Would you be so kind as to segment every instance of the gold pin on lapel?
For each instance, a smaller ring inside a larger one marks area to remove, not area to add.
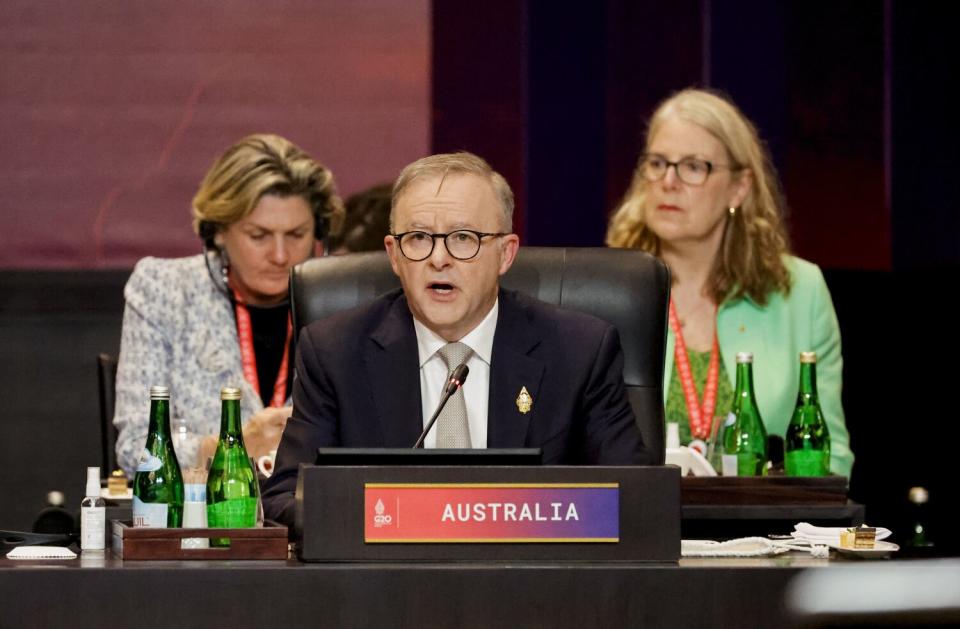
[[[532,407],[533,399],[530,395],[525,386],[521,390],[516,401],[517,409],[523,414],[528,413]]]

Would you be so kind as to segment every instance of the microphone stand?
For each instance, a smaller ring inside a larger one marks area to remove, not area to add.
[[[448,380],[437,408],[424,429],[412,449],[422,448],[424,440],[438,418],[442,410],[451,396],[462,387],[470,370],[466,364],[460,364],[452,372]]]

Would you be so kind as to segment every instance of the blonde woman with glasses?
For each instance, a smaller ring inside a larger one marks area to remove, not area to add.
[[[626,198],[613,215],[607,233],[608,246],[639,248],[663,259],[670,268],[673,280],[664,385],[667,422],[679,422],[682,442],[701,447],[732,406],[736,352],[753,352],[755,393],[768,434],[784,436],[795,405],[799,380],[799,352],[817,351],[818,392],[831,437],[831,472],[849,476],[853,463],[841,400],[842,366],[840,331],[828,289],[818,266],[791,255],[783,222],[784,202],[772,163],[752,123],[728,100],[706,90],[685,89],[662,102],[651,117],[645,147]]]

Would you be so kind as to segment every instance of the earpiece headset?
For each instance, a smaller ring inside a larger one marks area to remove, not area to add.
[[[216,228],[216,224],[208,221],[200,221],[198,225],[198,230],[199,236],[203,244],[203,248],[207,251],[212,250],[216,250],[217,246],[215,242]]]

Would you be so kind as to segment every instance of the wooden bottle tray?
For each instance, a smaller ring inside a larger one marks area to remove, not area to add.
[[[288,555],[288,528],[271,521],[266,521],[263,527],[230,529],[214,528],[161,528],[133,527],[131,521],[111,520],[113,553],[125,560],[171,560],[214,559],[263,560],[285,560]],[[181,548],[181,541],[187,538],[230,538],[230,547],[190,548]]]
[[[681,500],[683,505],[843,505],[847,503],[848,479],[843,476],[809,477],[792,477],[771,475],[763,477],[698,477],[688,476],[681,479]]]

